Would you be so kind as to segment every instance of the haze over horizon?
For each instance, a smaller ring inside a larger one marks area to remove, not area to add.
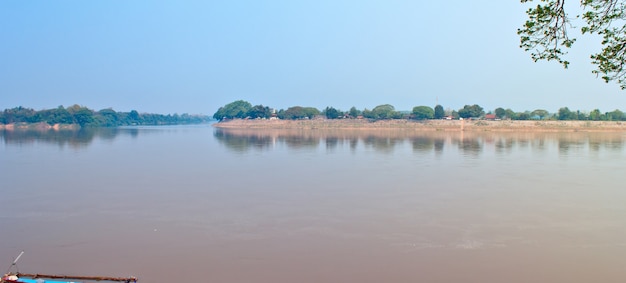
[[[391,104],[398,110],[409,110],[418,105],[435,106],[438,102],[445,108],[457,110],[468,104],[478,104],[488,111],[501,107],[520,111],[542,109],[555,113],[561,106],[580,111],[626,109],[626,93],[615,83],[606,84],[592,73],[589,55],[599,50],[599,40],[580,37],[567,57],[571,64],[566,71],[556,62],[533,62],[528,53],[519,48],[519,38],[515,31],[525,22],[527,6],[515,1],[479,1],[470,2],[368,1],[62,1],[0,1],[0,37],[3,43],[0,47],[0,110],[20,106],[38,110],[78,104],[97,110],[110,107],[117,111],[202,114],[211,115],[221,106],[239,99],[280,109],[295,106],[309,106],[321,109],[330,106],[346,111],[352,106],[371,109],[379,104]]]

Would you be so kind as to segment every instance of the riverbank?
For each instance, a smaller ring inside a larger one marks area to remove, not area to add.
[[[536,132],[626,132],[626,122],[620,121],[522,121],[503,120],[499,121],[477,120],[427,120],[423,121],[407,120],[392,120],[370,121],[363,119],[342,119],[330,120],[326,119],[304,120],[248,120],[236,119],[212,124],[216,128],[262,129],[349,129],[356,130],[360,129],[367,130],[401,129],[419,131],[469,131]]]

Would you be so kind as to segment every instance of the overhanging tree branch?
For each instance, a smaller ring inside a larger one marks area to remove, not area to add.
[[[592,71],[595,75],[601,76],[606,82],[617,81],[622,89],[626,89],[626,12],[626,0],[581,0],[582,14],[575,17],[583,19],[585,23],[581,28],[582,34],[597,34],[603,37],[602,43],[603,47],[600,52],[591,55],[591,62],[596,65],[597,69]],[[568,28],[572,27],[571,20],[565,10],[565,0],[539,0],[540,4],[527,10],[528,19],[522,27],[517,32],[520,36],[520,48],[531,52],[531,57],[534,61],[543,60],[555,60],[567,68],[570,63],[562,57],[567,54],[563,48],[571,48],[576,39],[568,37]],[[522,4],[533,0],[521,0]]]

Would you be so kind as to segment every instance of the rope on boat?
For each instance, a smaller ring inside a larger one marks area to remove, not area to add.
[[[17,263],[18,261],[24,253],[24,251],[21,251],[19,255],[17,256],[9,267],[7,271],[4,273],[9,273],[14,266],[16,270],[16,272],[19,272],[19,270],[17,266]]]

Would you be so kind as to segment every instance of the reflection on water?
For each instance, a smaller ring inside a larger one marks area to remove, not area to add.
[[[30,130],[0,131],[0,138],[6,145],[23,145],[32,144],[38,142],[42,142],[52,144],[56,144],[61,147],[67,146],[74,147],[82,147],[89,146],[96,136],[101,139],[114,139],[118,131],[117,129],[83,129],[79,130],[66,130],[60,131],[48,130],[44,131],[40,130]]]
[[[292,149],[313,149],[322,145],[330,151],[347,144],[353,150],[360,144],[380,153],[392,153],[397,146],[409,143],[415,152],[443,152],[446,147],[455,147],[467,154],[480,154],[485,147],[494,147],[497,153],[506,153],[516,148],[530,148],[534,151],[544,150],[548,141],[556,141],[560,152],[564,154],[569,152],[587,148],[591,151],[609,150],[618,151],[623,149],[626,141],[625,135],[620,133],[529,133],[457,132],[413,132],[389,130],[379,131],[348,130],[344,131],[321,130],[313,131],[264,129],[224,129],[220,128],[213,131],[213,135],[222,145],[235,152],[261,151],[270,150],[277,145],[283,145]],[[124,136],[136,138],[141,134],[147,134],[158,130],[154,127],[138,128],[88,128],[75,131],[44,131],[30,130],[0,131],[0,140],[7,145],[25,145],[41,142],[62,147],[68,146],[74,148],[87,147],[96,140],[111,141]]]
[[[86,128],[78,130],[63,130],[59,131],[51,130],[24,130],[0,131],[0,138],[6,145],[27,145],[37,143],[44,143],[56,145],[60,147],[67,147],[76,148],[87,147],[95,140],[113,140],[119,135],[129,135],[135,137],[138,135],[138,129],[120,128]]]
[[[9,146],[16,146],[33,145],[37,143],[41,143],[53,145],[57,145],[58,147],[83,148],[89,147],[95,141],[113,141],[120,137],[126,137],[137,138],[140,134],[144,135],[152,133],[167,131],[168,129],[172,130],[175,128],[166,126],[158,127],[129,127],[107,128],[84,128],[77,130],[24,130],[20,129],[14,130],[0,130],[0,141]]]
[[[517,148],[529,148],[535,151],[545,150],[547,142],[556,141],[560,152],[566,155],[569,151],[587,148],[591,151],[610,150],[622,150],[626,141],[626,136],[621,133],[524,133],[464,132],[418,132],[396,131],[327,131],[323,130],[313,131],[265,129],[216,129],[213,136],[224,146],[232,151],[242,153],[256,150],[261,151],[270,150],[275,146],[284,145],[290,149],[316,148],[322,145],[329,151],[346,144],[353,150],[360,144],[380,153],[391,153],[398,147],[409,142],[415,152],[425,153],[429,152],[442,153],[446,147],[457,148],[466,154],[478,155],[487,147],[494,147],[496,153],[506,154]]]

